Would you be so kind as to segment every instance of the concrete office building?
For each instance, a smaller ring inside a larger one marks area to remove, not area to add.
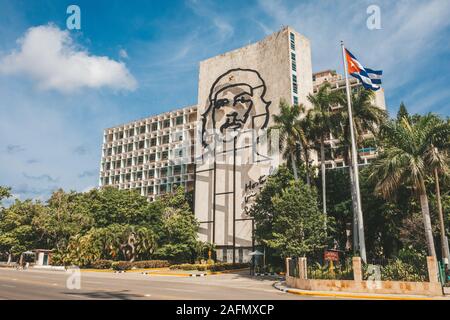
[[[333,72],[317,73],[313,78],[309,40],[288,26],[254,44],[200,62],[198,86],[198,105],[139,120],[105,130],[100,175],[100,186],[113,186],[123,189],[136,189],[152,200],[159,195],[172,191],[175,185],[183,185],[189,190],[195,190],[194,205],[195,215],[200,224],[199,239],[216,244],[218,261],[241,262],[250,261],[249,252],[254,249],[253,230],[253,221],[248,212],[255,197],[267,178],[276,168],[281,160],[280,154],[272,148],[270,152],[264,134],[272,124],[272,115],[279,113],[279,104],[282,99],[291,104],[303,104],[307,109],[312,107],[307,98],[325,80],[340,89],[343,80]],[[334,147],[335,139],[330,139],[330,145]],[[356,80],[351,84],[359,85]]]
[[[188,190],[194,190],[194,165],[193,150],[195,130],[197,118],[197,110],[196,106],[192,106],[143,119],[126,124],[104,130],[100,176],[100,186],[112,186],[122,189],[137,189],[142,195],[148,196],[151,201],[158,195],[173,191],[174,186],[183,185]]]

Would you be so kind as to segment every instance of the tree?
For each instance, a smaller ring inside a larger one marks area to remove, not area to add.
[[[254,203],[250,209],[250,215],[254,218],[255,224],[255,240],[260,243],[263,243],[263,241],[272,239],[272,227],[277,213],[273,206],[272,199],[284,189],[288,187],[290,182],[294,179],[292,172],[284,165],[279,167],[277,172],[269,177],[261,190],[256,197]]]
[[[11,189],[8,187],[6,187],[0,186],[0,202],[4,199],[9,198],[11,195]]]
[[[6,253],[10,262],[12,258],[17,257],[25,251],[33,249],[37,247],[47,248],[45,243],[40,235],[36,231],[32,224],[33,218],[48,209],[38,201],[34,202],[30,200],[23,201],[17,200],[8,208],[3,210],[2,216],[0,220],[0,252]]]
[[[323,228],[326,217],[318,208],[317,197],[315,190],[305,185],[302,181],[298,180],[293,182],[272,199],[275,214],[272,225],[271,238],[263,241],[271,248],[277,251],[281,257],[298,256],[304,256],[316,252],[326,247],[328,240],[327,232]]]
[[[178,187],[173,194],[163,196],[157,200],[163,209],[162,225],[159,237],[160,246],[155,254],[158,256],[174,261],[184,261],[188,260],[193,261],[196,255],[198,246],[197,239],[197,233],[199,225],[193,213],[187,200],[184,187]]]
[[[376,186],[375,191],[380,193],[385,198],[391,198],[401,185],[411,185],[414,189],[417,196],[420,202],[427,245],[429,255],[436,256],[432,231],[429,206],[426,185],[426,180],[429,173],[429,168],[428,168],[430,148],[432,148],[432,142],[438,137],[444,135],[443,128],[436,128],[436,117],[429,114],[422,117],[412,124],[407,118],[403,118],[399,121],[389,121],[384,124],[381,129],[382,145],[383,149],[378,158],[372,165],[372,171],[370,177],[376,181]]]
[[[397,114],[397,121],[401,121],[404,118],[410,119],[410,117],[405,104],[403,103],[405,102],[401,102],[398,113]]]
[[[47,242],[49,246],[58,250],[63,250],[67,245],[70,237],[80,233],[84,233],[92,227],[94,223],[93,219],[89,214],[86,203],[82,194],[74,192],[65,193],[61,188],[53,193],[47,203],[48,210],[43,210],[33,218],[33,225],[35,228]]]
[[[321,86],[316,94],[309,94],[308,99],[311,103],[313,107],[312,109],[308,110],[308,118],[312,128],[312,133],[315,139],[319,141],[320,147],[321,178],[322,188],[322,204],[323,212],[325,215],[327,211],[326,202],[326,179],[325,156],[325,141],[329,139],[331,133],[335,133],[337,128],[337,115],[333,112],[331,108],[338,105],[341,100],[341,92],[331,90],[331,85],[327,82]]]
[[[268,131],[279,130],[279,144],[283,154],[283,157],[292,168],[294,175],[294,177],[297,181],[298,177],[297,161],[299,158],[299,144],[302,140],[300,130],[299,121],[299,117],[303,109],[303,106],[289,106],[283,99],[280,103],[280,113],[273,115],[273,119],[274,125]]]

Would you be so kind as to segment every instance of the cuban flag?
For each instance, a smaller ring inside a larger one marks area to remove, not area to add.
[[[375,91],[379,90],[381,87],[381,82],[382,70],[378,71],[367,68],[364,68],[361,64],[352,53],[345,49],[348,68],[349,74],[356,78],[360,80],[365,89]]]

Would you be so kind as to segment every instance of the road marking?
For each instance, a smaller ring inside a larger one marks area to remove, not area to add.
[[[163,289],[172,291],[185,292],[196,292],[196,290],[181,289],[171,288],[165,288]]]
[[[88,281],[84,280],[86,281],[82,281],[83,283],[98,284],[102,284],[102,282],[94,281]]]
[[[2,284],[3,287],[12,288],[16,288],[16,286]]]

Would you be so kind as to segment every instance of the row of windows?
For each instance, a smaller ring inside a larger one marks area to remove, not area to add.
[[[292,33],[290,33],[290,43],[291,49],[295,51],[295,35]]]
[[[106,136],[106,141],[109,142],[116,140],[120,140],[120,139],[132,137],[136,135],[144,134],[148,132],[153,132],[159,129],[164,129],[168,128],[172,126],[171,119],[166,119],[161,121],[152,123],[148,125],[142,125],[138,127],[132,128],[122,131],[114,133],[115,134],[111,133]],[[184,116],[179,116],[173,119],[173,125],[180,125],[184,123]]]
[[[293,88],[292,87],[293,92],[295,95],[293,96],[293,101],[294,105],[298,105],[299,103],[298,98],[296,94],[298,94],[298,86],[296,73],[297,71],[297,62],[295,50],[295,35],[292,33],[290,33],[290,46],[292,51],[294,51],[295,52],[291,52],[291,68],[294,73],[292,76]]]
[[[161,137],[155,137],[146,140],[142,140],[137,142],[131,142],[127,144],[117,146],[108,148],[105,151],[105,156],[110,156],[133,151],[141,150],[146,148],[153,147],[160,145],[168,144],[171,142],[179,142],[183,141],[183,135],[184,134],[180,133],[173,136],[172,141],[170,141],[170,135],[168,134]],[[158,142],[158,138],[159,138],[159,145]]]
[[[163,161],[169,159],[169,151],[161,151],[163,152],[151,153],[148,155],[143,155],[135,157],[130,157],[126,159],[105,162],[103,165],[103,170],[112,170],[134,166],[138,165],[142,165],[145,163],[153,163],[157,161]],[[173,156],[176,160],[176,158],[181,158],[187,155],[187,152],[182,148],[173,151]]]
[[[139,181],[157,178],[160,179],[171,177],[177,181],[182,180],[182,175],[191,174],[194,172],[193,165],[184,166],[180,165],[164,167],[156,169],[152,169],[130,173],[126,173],[102,178],[102,185],[127,183],[135,181]]]
[[[294,73],[292,76],[293,87],[293,91],[296,95],[298,92],[298,88],[297,77]]]

